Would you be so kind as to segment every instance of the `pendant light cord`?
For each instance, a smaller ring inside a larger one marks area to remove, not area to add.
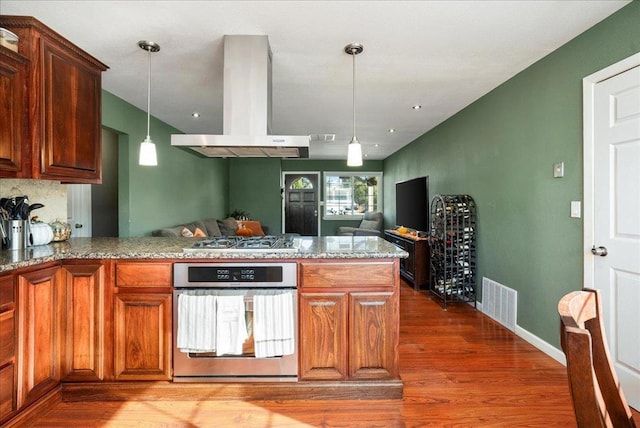
[[[148,56],[148,85],[147,108],[147,138],[149,141],[150,137],[150,104],[151,82],[151,50],[147,48]]]
[[[356,58],[355,49],[352,49],[353,69],[353,135],[355,139],[355,127],[356,129],[355,122],[355,118],[356,90]]]

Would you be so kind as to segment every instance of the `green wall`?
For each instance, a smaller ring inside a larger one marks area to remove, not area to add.
[[[192,152],[170,147],[170,134],[182,132],[151,116],[151,136],[157,148],[159,166],[153,167],[137,165],[139,144],[146,135],[146,113],[114,95],[103,90],[102,99],[102,126],[115,131],[119,136],[118,148],[119,152],[118,172],[119,190],[119,237],[149,236],[152,230],[204,218],[224,218],[232,210],[244,210],[267,227],[270,233],[280,233],[282,229],[282,201],[280,193],[280,182],[282,171],[350,171],[355,170],[380,172],[383,166],[383,161],[365,161],[363,168],[347,168],[344,160],[334,161],[288,160],[269,158],[245,158],[235,159],[203,158]],[[353,221],[322,221],[321,230],[323,235],[332,235],[338,226],[358,224]]]
[[[247,211],[252,219],[259,220],[263,226],[269,227],[267,233],[276,234],[281,232],[280,166],[281,158],[236,158],[229,160],[230,167],[229,180],[229,211],[237,209]]]
[[[518,325],[549,343],[559,347],[557,301],[567,292],[581,288],[583,283],[583,220],[569,217],[571,200],[582,200],[582,163],[582,78],[640,51],[640,2],[634,2],[547,56],[385,160],[385,221],[392,225],[395,214],[392,185],[397,181],[423,175],[430,176],[430,195],[463,193],[473,195],[478,208],[478,289],[484,276],[518,291]],[[565,162],[565,178],[553,178],[553,163]]]
[[[244,158],[229,160],[229,212],[236,209],[249,212],[250,216],[269,228],[269,233],[282,233],[282,200],[280,191],[282,173],[287,171],[306,172],[343,171],[357,171],[378,172],[382,171],[384,161],[365,161],[362,167],[356,168],[347,167],[345,160],[278,159],[271,158]],[[334,235],[338,226],[353,226],[359,224],[359,221],[331,221],[321,220],[321,236]],[[319,190],[322,199],[322,186]]]
[[[202,158],[177,148],[170,147],[170,134],[181,132],[152,117],[151,121],[150,133],[157,149],[158,167],[138,166],[139,143],[146,137],[146,112],[103,90],[102,95],[102,125],[119,133],[119,235],[123,237],[149,235],[152,230],[198,219],[210,217],[223,217],[227,210],[228,174],[228,162],[223,159]]]
[[[346,167],[346,160],[307,160],[305,159],[291,160],[282,160],[282,170],[285,172],[289,171],[302,172],[319,172],[321,181],[323,178],[323,172],[328,171],[333,172],[340,171],[357,172],[355,171],[372,172],[380,172],[383,168],[383,161],[364,161],[362,167]],[[360,220],[321,220],[320,229],[321,236],[329,236],[334,235],[338,227],[345,226],[357,227],[360,223]],[[321,184],[319,191],[320,200],[323,200],[324,190]],[[386,176],[382,179],[386,182]]]

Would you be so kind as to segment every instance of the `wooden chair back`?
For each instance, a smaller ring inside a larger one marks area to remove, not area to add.
[[[585,289],[567,294],[559,301],[558,308],[561,324],[561,346],[566,356],[568,376],[578,427],[628,427],[637,428],[619,383],[612,364],[606,340],[599,291],[591,289]]]

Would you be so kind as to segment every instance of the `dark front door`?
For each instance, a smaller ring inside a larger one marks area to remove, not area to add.
[[[304,236],[318,236],[318,179],[317,175],[311,174],[307,175],[301,174],[287,174],[285,177],[285,188],[284,192],[285,204],[285,233],[298,233]]]

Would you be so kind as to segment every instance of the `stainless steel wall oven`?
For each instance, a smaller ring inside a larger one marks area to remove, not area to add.
[[[175,382],[230,381],[297,381],[298,365],[298,347],[297,268],[295,262],[265,262],[229,263],[216,261],[212,263],[175,263],[174,268],[174,282],[173,357]]]

